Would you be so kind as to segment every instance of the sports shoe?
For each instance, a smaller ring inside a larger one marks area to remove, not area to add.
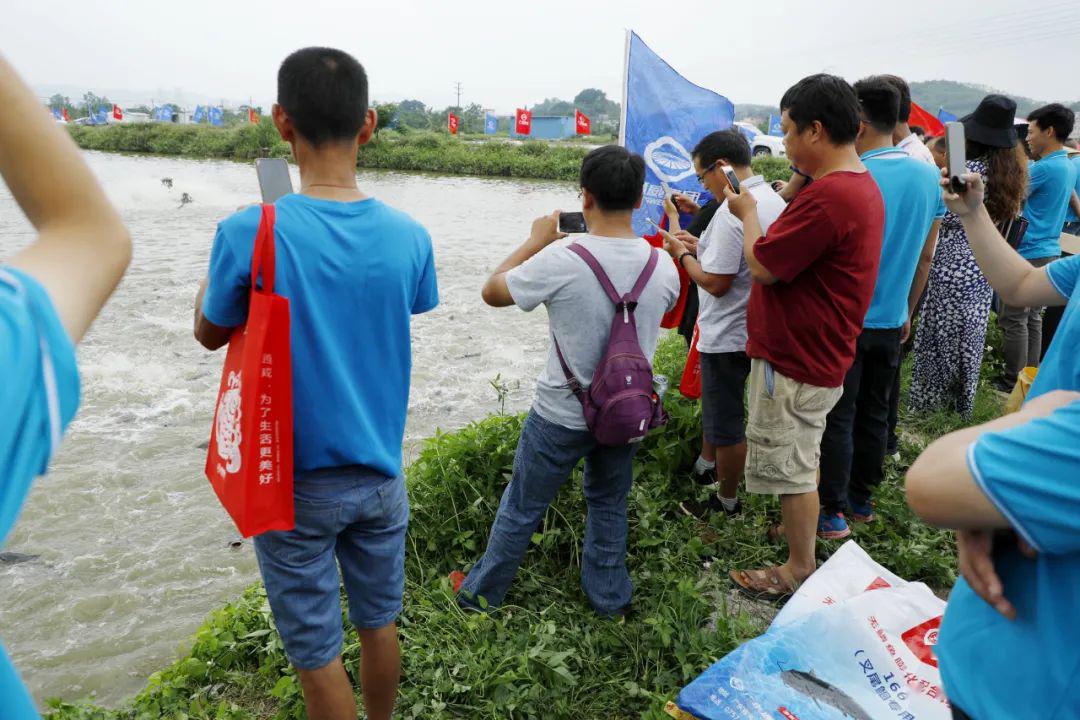
[[[697,472],[696,470],[692,470],[691,475],[694,482],[697,486],[703,487],[712,488],[718,485],[715,468],[711,468],[703,472]]]
[[[742,512],[742,505],[741,500],[737,500],[735,508],[729,511],[723,505],[718,496],[711,493],[707,500],[703,501],[693,500],[682,501],[679,505],[680,509],[687,515],[701,520],[705,520],[713,514],[723,512],[726,516],[731,517],[738,515]]]
[[[851,511],[849,516],[853,522],[870,523],[876,520],[874,513],[874,502],[870,500],[860,503],[853,500],[849,496],[848,504]]]
[[[466,576],[462,571],[455,570],[448,574],[452,585],[452,589],[455,594],[458,593],[462,585],[466,578]]]
[[[849,536],[852,533],[848,526],[843,513],[828,514],[822,513],[819,517],[817,536],[823,539],[832,540],[841,539]]]

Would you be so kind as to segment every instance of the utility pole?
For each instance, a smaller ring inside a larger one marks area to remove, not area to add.
[[[455,84],[457,99],[456,107],[461,108],[461,93],[462,85],[460,81],[457,81]]]

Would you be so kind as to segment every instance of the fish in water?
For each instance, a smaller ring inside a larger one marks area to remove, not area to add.
[[[0,563],[13,564],[33,561],[39,558],[41,556],[12,552],[0,552]]]
[[[789,670],[781,673],[781,678],[785,684],[802,694],[811,698],[819,705],[823,703],[830,705],[847,717],[857,720],[874,720],[855,700],[838,688],[810,673],[796,670]]]
[[[194,202],[192,197],[188,193],[184,192],[181,196],[180,201],[180,208],[187,204]]]
[[[161,179],[161,184],[166,188],[171,189],[173,186],[173,179],[170,177],[165,177]]]

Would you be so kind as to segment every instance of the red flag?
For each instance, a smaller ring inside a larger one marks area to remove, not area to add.
[[[524,135],[531,135],[531,129],[532,111],[520,108],[516,110],[515,118],[515,130],[517,134]]]
[[[580,135],[590,135],[590,121],[589,117],[580,111],[575,109],[575,114],[576,132]]]
[[[258,124],[259,120],[259,116],[253,108],[249,108],[248,119],[250,124]]]
[[[62,110],[62,116],[65,122],[70,122],[70,118],[67,110],[65,106]]]
[[[912,101],[911,106],[911,111],[908,123],[910,125],[920,126],[925,130],[928,137],[935,137],[945,135],[945,129],[940,120]]]
[[[118,105],[114,104],[112,111],[112,115],[113,119],[119,121],[123,119],[123,111]]]
[[[450,134],[454,135],[458,134],[459,118],[452,112],[448,114],[448,130]]]

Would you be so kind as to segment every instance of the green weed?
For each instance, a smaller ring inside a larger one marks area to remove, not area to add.
[[[463,613],[454,600],[447,573],[469,567],[484,549],[490,525],[510,473],[522,417],[497,414],[459,430],[431,437],[407,472],[412,514],[407,546],[406,595],[400,626],[404,662],[398,715],[408,718],[662,718],[664,703],[715,660],[764,629],[762,622],[723,607],[726,569],[781,561],[786,549],[766,541],[766,528],[779,512],[775,498],[748,496],[742,517],[699,523],[678,512],[677,501],[698,490],[688,477],[700,434],[698,407],[673,390],[668,394],[669,426],[649,436],[638,453],[629,510],[629,567],[635,584],[634,613],[629,619],[604,619],[594,614],[579,588],[580,556],[585,508],[578,470],[544,517],[505,604],[497,613]],[[120,709],[108,710],[84,703],[53,702],[55,720],[140,720],[144,718],[303,718],[304,712],[298,682],[286,659],[261,586],[253,586],[234,602],[210,614],[184,657],[150,678],[147,688]],[[855,538],[870,554],[901,575],[944,590],[956,579],[955,553],[951,534],[925,527],[905,506],[901,483],[906,466],[934,436],[963,425],[959,417],[942,414],[932,420],[906,417],[902,463],[889,462],[887,479],[878,496],[879,523],[855,528]],[[686,351],[683,339],[671,334],[662,340],[654,364],[677,388]],[[345,665],[357,677],[360,651],[356,633],[346,625]],[[979,401],[988,413],[998,400],[984,387]],[[821,543],[819,553],[824,560],[840,543]]]

